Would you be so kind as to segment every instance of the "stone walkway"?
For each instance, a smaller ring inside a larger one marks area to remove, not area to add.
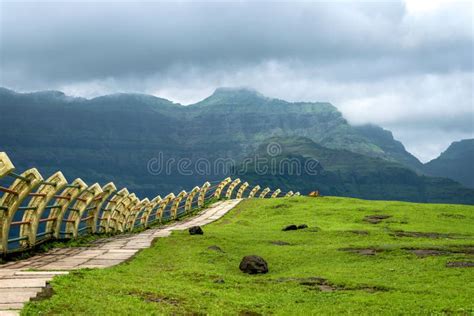
[[[149,247],[155,238],[169,236],[173,230],[184,230],[192,226],[203,226],[220,218],[238,204],[241,200],[235,199],[215,203],[203,212],[192,218],[162,227],[150,229],[137,234],[123,235],[102,239],[94,243],[94,246],[88,247],[62,248],[53,249],[45,253],[34,256],[27,259],[0,265],[0,316],[7,315],[18,315],[24,304],[44,290],[51,279],[58,274],[67,274],[69,270],[85,268],[107,268],[118,264],[130,258],[140,250]]]

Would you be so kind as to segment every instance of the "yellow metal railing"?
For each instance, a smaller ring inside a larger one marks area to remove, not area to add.
[[[112,182],[102,186],[96,183],[89,186],[79,178],[69,183],[62,173],[58,171],[45,180],[37,169],[33,168],[17,174],[14,166],[6,153],[0,151],[0,178],[9,177],[14,180],[9,187],[0,186],[0,255],[27,250],[45,241],[56,239],[67,239],[76,238],[82,235],[109,232],[121,233],[129,232],[138,227],[146,228],[153,224],[176,219],[202,208],[210,201],[220,199],[225,193],[225,198],[269,198],[297,196],[299,193],[288,192],[284,193],[279,189],[272,192],[270,188],[266,188],[257,196],[261,186],[254,186],[246,197],[244,193],[250,184],[237,179],[227,178],[213,185],[207,181],[200,187],[194,187],[190,192],[182,191],[175,195],[171,192],[163,198],[157,196],[150,201],[147,197],[141,200],[125,188],[118,190]]]

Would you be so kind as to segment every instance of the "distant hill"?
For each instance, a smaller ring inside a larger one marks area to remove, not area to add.
[[[453,142],[439,157],[425,164],[424,169],[425,173],[435,176],[443,177],[447,177],[457,181],[470,188],[474,188],[474,139],[467,139],[456,142]]]
[[[466,188],[452,180],[444,178],[434,178],[420,175],[400,164],[379,158],[370,157],[344,150],[329,149],[317,144],[308,138],[300,137],[283,138],[279,137],[273,137],[262,143],[255,153],[249,156],[250,163],[238,165],[233,171],[235,175],[271,187],[279,187],[286,191],[293,190],[307,193],[314,190],[319,190],[321,194],[326,195],[346,196],[370,199],[389,200],[401,200],[417,202],[454,203],[474,204],[474,190]],[[272,155],[270,147],[277,143],[280,147],[279,155]],[[260,162],[259,166],[253,157],[258,157]],[[298,174],[297,166],[300,166],[302,173]],[[266,174],[261,173],[264,169]]]
[[[206,180],[217,180],[229,174],[229,168],[214,168],[217,160],[226,159],[231,161],[227,166],[237,165],[270,137],[305,137],[328,149],[348,151],[363,162],[374,158],[403,167],[419,170],[421,163],[406,150],[401,143],[395,140],[390,132],[376,126],[351,126],[333,105],[323,102],[290,102],[266,97],[250,89],[219,88],[212,95],[200,102],[187,106],[177,104],[165,99],[143,94],[114,94],[91,99],[75,98],[58,91],[47,91],[32,93],[18,93],[0,87],[0,151],[6,151],[20,170],[36,166],[46,176],[60,168],[70,180],[80,176],[89,183],[114,181],[119,186],[125,186],[141,195],[151,195],[184,189],[188,190]],[[157,173],[150,169],[150,163],[160,157],[171,165],[168,169]],[[185,162],[187,170],[196,170],[197,164],[204,162],[212,167],[200,172],[183,172],[182,167],[177,165],[178,161]]]
[[[391,132],[375,125],[367,124],[368,125],[356,126],[354,128],[369,141],[380,148],[385,153],[379,157],[395,162],[398,162],[416,171],[422,172],[423,168],[423,164],[414,156],[408,152],[406,150],[402,143],[394,139]]]

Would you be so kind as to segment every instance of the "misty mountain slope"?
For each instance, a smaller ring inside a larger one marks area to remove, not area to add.
[[[235,175],[262,185],[282,188],[285,192],[290,190],[306,192],[318,190],[324,195],[348,196],[368,199],[391,200],[403,200],[416,202],[457,203],[474,204],[474,190],[466,188],[453,180],[442,178],[433,178],[420,175],[398,163],[387,161],[379,158],[369,157],[345,150],[338,150],[326,148],[305,137],[291,137],[287,138],[273,137],[264,142],[250,157],[258,157],[261,163],[257,167],[257,161],[237,166],[233,171]],[[269,154],[268,147],[275,143],[281,144],[281,152],[275,156]],[[301,168],[302,173],[298,172],[297,166]],[[267,170],[264,174],[258,172],[262,170]]]
[[[211,168],[204,174],[179,172],[176,162],[185,159],[190,161],[189,169],[194,170],[196,161],[203,160],[212,166],[217,159],[230,158],[235,166],[245,157],[254,152],[260,144],[270,137],[307,137],[324,147],[358,153],[359,164],[365,165],[370,157],[379,157],[388,162],[397,162],[414,165],[413,158],[388,132],[376,127],[364,128],[351,126],[334,106],[328,103],[287,102],[282,100],[267,98],[254,91],[246,89],[217,89],[214,94],[202,101],[190,106],[182,106],[161,98],[139,94],[116,94],[90,99],[68,97],[61,92],[53,91],[21,94],[5,89],[0,89],[0,151],[7,151],[19,170],[37,166],[45,176],[59,169],[70,179],[81,177],[89,183],[115,181],[118,186],[126,186],[139,194],[151,196],[155,194],[191,188],[208,180],[217,180],[228,174],[228,170]],[[172,161],[171,167],[165,172],[150,171],[150,163],[160,157],[163,163]],[[407,171],[399,166],[400,172]]]
[[[326,102],[296,102],[292,103],[277,99],[268,98],[251,89],[219,88],[208,98],[191,106],[192,110],[202,115],[214,117],[218,121],[223,122],[230,133],[248,141],[262,140],[271,136],[299,136],[308,137],[320,144],[330,148],[344,149],[370,156],[379,157],[393,161],[397,161],[415,169],[420,167],[421,163],[413,156],[406,151],[402,144],[392,138],[391,133],[375,126],[370,130],[351,126],[343,117],[336,107]],[[388,133],[390,137],[380,137],[381,131]],[[232,123],[228,120],[232,116]],[[371,136],[371,130],[375,135]]]
[[[9,112],[2,118],[15,121],[20,110],[24,119],[19,124],[33,120],[32,124],[44,125],[40,120],[45,119],[32,114],[41,109],[48,113],[47,119],[59,121],[57,128],[65,124],[74,128],[67,136],[75,137],[78,133],[95,134],[100,131],[104,139],[103,129],[116,124],[128,124],[110,138],[121,136],[135,140],[135,133],[145,136],[152,142],[160,142],[178,141],[186,146],[194,149],[208,146],[231,149],[236,144],[238,148],[231,153],[237,159],[242,157],[245,153],[255,149],[259,142],[271,136],[301,136],[308,137],[329,148],[345,149],[364,154],[401,162],[408,161],[413,158],[408,152],[394,152],[381,148],[400,145],[394,140],[386,139],[382,147],[357,129],[350,126],[335,107],[328,103],[290,103],[282,100],[267,98],[252,90],[220,88],[214,94],[202,101],[186,107],[175,104],[167,100],[151,96],[136,94],[117,94],[95,98],[90,100],[68,97],[59,92],[44,92],[21,94],[4,89],[0,93],[2,109]],[[89,126],[80,132],[81,124]],[[86,124],[83,119],[90,119],[92,124]],[[91,125],[99,122],[103,127]],[[77,119],[63,116],[78,116]],[[157,139],[156,135],[167,135]],[[127,115],[120,118],[119,113]],[[89,118],[90,114],[98,117]],[[11,111],[13,106],[17,111]]]
[[[456,142],[453,142],[448,148],[447,150],[441,153],[439,157],[425,164],[424,169],[425,173],[430,175],[442,177],[448,177],[457,181],[470,188],[474,188],[474,139],[467,139]]]
[[[372,143],[376,145],[383,150],[384,154],[382,157],[388,160],[400,163],[411,168],[416,171],[423,171],[423,164],[414,156],[407,151],[406,150],[402,143],[394,139],[391,132],[380,127],[375,125],[369,124],[358,126],[353,127],[362,135],[366,138]]]

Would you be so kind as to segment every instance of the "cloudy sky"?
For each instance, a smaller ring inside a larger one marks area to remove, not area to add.
[[[141,92],[163,97],[185,104],[193,103],[209,95],[218,86],[240,86],[253,87],[268,96],[293,101],[329,101],[339,108],[352,124],[375,123],[393,131],[395,137],[403,142],[408,150],[424,161],[434,158],[453,141],[474,136],[473,55],[474,51],[473,2],[412,0],[377,2],[289,2],[252,1],[202,2],[117,2],[113,1],[53,2],[32,1],[26,2],[0,0],[0,85],[19,91],[54,89],[73,95],[91,97],[116,92]]]

